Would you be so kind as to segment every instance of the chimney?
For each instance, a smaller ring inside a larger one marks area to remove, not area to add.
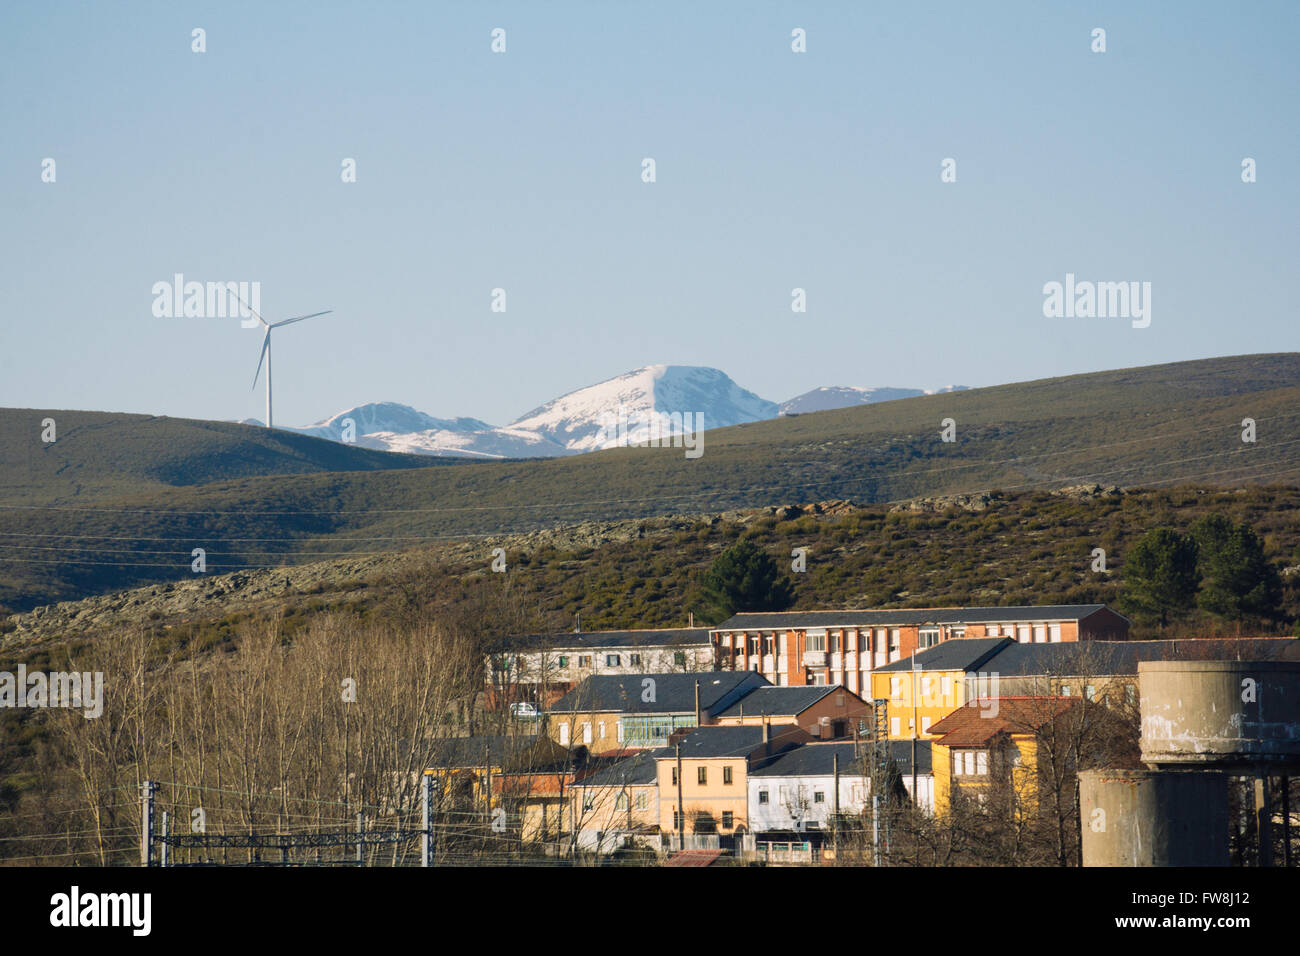
[[[695,707],[696,725],[700,726],[703,724],[700,701],[700,685],[698,679],[694,683]]]
[[[694,617],[693,612],[689,612],[689,626],[694,629]]]
[[[762,723],[763,733],[762,737],[764,748],[764,756],[771,756],[770,720],[765,716]]]

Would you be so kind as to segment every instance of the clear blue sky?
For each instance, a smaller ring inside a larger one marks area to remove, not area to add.
[[[40,3],[0,7],[0,405],[130,411],[218,419],[262,416],[262,390],[249,391],[261,337],[234,320],[153,318],[151,285],[180,271],[193,280],[259,280],[268,319],[331,308],[335,313],[276,333],[276,422],[301,425],[363,401],[394,400],[439,416],[472,415],[500,424],[559,394],[651,362],[717,366],[760,395],[778,401],[819,385],[979,385],[1208,356],[1295,349],[1300,182],[1300,4],[778,3]],[[1153,323],[1042,317],[1042,286],[1070,272],[1083,279],[1151,281]],[[790,290],[807,289],[808,314],[791,314]],[[939,182],[943,158],[957,158],[958,183]],[[491,288],[507,289],[508,312],[489,311]],[[489,52],[492,28],[507,29],[507,53]],[[1241,183],[1240,161],[1257,159],[1258,183]],[[808,53],[790,52],[792,28],[807,30]],[[339,181],[344,157],[357,159],[358,183]],[[191,28],[207,30],[207,53],[191,53]],[[1090,31],[1107,29],[1107,53],[1090,52]],[[644,156],[657,159],[657,183],[639,179]],[[44,157],[57,160],[57,183],[39,181]]]

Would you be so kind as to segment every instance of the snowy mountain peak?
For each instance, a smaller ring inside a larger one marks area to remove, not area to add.
[[[856,405],[959,390],[964,386],[948,386],[941,389],[822,387],[778,405],[740,387],[722,371],[709,367],[658,364],[645,366],[566,394],[536,408],[505,427],[496,427],[474,418],[439,419],[397,402],[364,403],[293,431],[373,449],[428,455],[498,459],[566,456],[698,429],[718,428],[790,414],[843,408]]]
[[[528,430],[542,435],[571,452],[589,451],[617,444],[617,436],[606,435],[605,424],[621,415],[633,422],[645,421],[650,412],[669,417],[667,435],[679,431],[684,415],[702,416],[705,429],[771,418],[777,414],[778,406],[742,388],[717,368],[657,364],[643,367],[567,394],[533,410],[511,423],[511,428]],[[637,432],[634,426],[630,437],[635,441]]]
[[[347,420],[352,420],[356,436],[381,432],[400,433],[429,430],[472,431],[492,428],[487,423],[471,418],[441,419],[435,418],[406,405],[389,402],[364,404],[348,409],[308,426],[294,430],[308,434],[340,440]]]

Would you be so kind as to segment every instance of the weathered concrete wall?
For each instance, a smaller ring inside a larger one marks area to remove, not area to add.
[[[1229,866],[1228,788],[1226,775],[1209,772],[1167,772],[1133,770],[1093,770],[1079,774],[1083,866]]]
[[[1300,771],[1300,662],[1182,661],[1178,662],[1141,662],[1138,666],[1140,702],[1142,718],[1141,740],[1142,760],[1149,766],[1257,767],[1266,764],[1275,772]]]

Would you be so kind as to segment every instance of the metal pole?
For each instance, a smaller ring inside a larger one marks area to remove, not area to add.
[[[432,848],[431,841],[432,833],[430,824],[432,797],[431,775],[426,772],[422,775],[421,792],[422,818],[421,867],[429,867],[431,863],[431,854]]]
[[[157,785],[151,781],[145,780],[141,786],[141,802],[142,822],[140,852],[141,866],[147,867],[152,865],[153,822],[153,809],[154,795]]]
[[[1290,816],[1290,776],[1282,776],[1283,845],[1284,866],[1289,868],[1292,864],[1292,856]]]
[[[355,858],[355,862],[359,865],[363,865],[363,846],[362,839],[364,831],[364,811],[359,811],[356,817],[357,842]]]
[[[160,865],[165,868],[169,865],[169,848],[167,840],[169,833],[169,815],[168,811],[163,811],[161,819],[161,828],[162,842],[160,852]]]
[[[680,749],[680,740],[675,744],[676,752],[678,815],[678,847],[680,851],[684,850],[684,828],[683,779]]]
[[[1257,834],[1259,850],[1258,866],[1270,868],[1273,864],[1272,829],[1271,822],[1272,811],[1269,790],[1269,778],[1265,774],[1254,779],[1255,806],[1257,821]]]

